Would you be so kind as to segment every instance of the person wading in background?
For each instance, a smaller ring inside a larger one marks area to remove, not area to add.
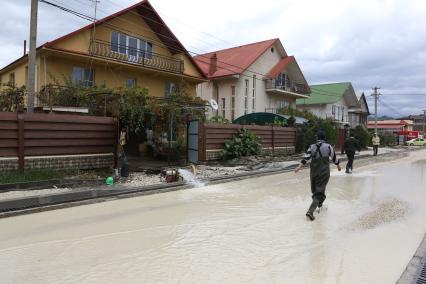
[[[372,138],[373,152],[373,156],[377,156],[378,152],[378,148],[380,144],[380,137],[376,134],[378,133],[374,133],[373,137]]]
[[[348,162],[346,166],[346,173],[352,173],[353,169],[353,163],[356,150],[361,151],[361,148],[359,144],[359,141],[355,138],[353,133],[351,133],[349,138],[345,140],[345,142],[343,148],[347,156],[348,160]]]
[[[306,215],[312,222],[315,218],[314,213],[317,207],[321,208],[326,197],[325,193],[326,187],[330,177],[330,158],[335,165],[336,165],[338,170],[341,170],[338,158],[337,160],[334,148],[329,144],[325,142],[326,137],[324,131],[318,131],[317,136],[317,142],[309,147],[304,157],[299,165],[295,170],[295,174],[311,159],[310,168],[310,177],[312,197],[313,200],[306,214]]]

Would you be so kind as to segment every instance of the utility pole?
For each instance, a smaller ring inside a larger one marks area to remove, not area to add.
[[[378,92],[378,90],[381,88],[380,87],[376,87],[372,88],[374,92],[372,95],[373,97],[374,95],[375,103],[375,133],[377,133],[377,104],[378,98],[380,95]]]
[[[36,51],[37,29],[37,24],[38,4],[38,0],[31,0],[31,9],[30,30],[29,47],[28,80],[28,86],[27,109],[28,112],[33,112],[34,110],[35,90],[36,74]]]

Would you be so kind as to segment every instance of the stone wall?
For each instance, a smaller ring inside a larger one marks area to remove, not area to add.
[[[269,155],[282,156],[296,153],[295,152],[295,147],[293,146],[289,146],[291,147],[275,147],[273,152],[272,147],[266,147],[262,148],[262,154],[267,154]],[[220,155],[221,149],[216,149],[218,150],[206,150],[206,161],[212,161],[221,159]]]
[[[77,169],[90,169],[107,168],[112,167],[114,160],[113,153],[107,153],[105,154],[95,154],[73,155],[44,156],[39,156],[25,157],[25,169],[50,169],[54,170]],[[18,158],[13,157],[11,158],[0,158],[0,171],[18,170]]]

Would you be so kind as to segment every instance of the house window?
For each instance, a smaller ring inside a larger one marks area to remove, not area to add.
[[[138,39],[132,37],[128,37],[128,56],[136,59],[137,57],[138,51],[137,53],[138,45]]]
[[[16,85],[15,84],[15,73],[13,72],[9,74],[9,84],[12,86]]]
[[[171,82],[166,82],[165,85],[165,97],[170,97],[170,95],[175,94],[177,91],[178,93],[178,88],[176,84]]]
[[[73,67],[72,72],[72,82],[75,84],[83,84],[91,88],[94,84],[94,70],[89,69],[87,68],[77,67]]]
[[[148,42],[142,39],[137,38],[129,36],[125,34],[113,31],[111,34],[111,51],[115,52],[128,55],[130,60],[131,59],[137,60],[135,59],[141,58],[152,59],[152,52],[153,46],[151,42]]]
[[[253,84],[252,101],[252,112],[255,112],[256,110],[256,106],[255,108],[256,102],[256,75],[253,75]]]
[[[145,47],[146,53],[145,58],[152,59],[152,50],[153,46],[151,42],[146,42],[146,46]]]
[[[126,87],[128,88],[132,88],[136,87],[136,79],[134,78],[128,78],[126,81]]]
[[[288,102],[284,100],[280,100],[279,102],[278,100],[277,109],[282,109],[287,107],[288,106]]]
[[[235,118],[235,86],[231,86],[231,120],[233,121]]]
[[[224,98],[221,99],[222,116],[223,117],[225,118],[226,112],[226,99]]]
[[[244,114],[247,114],[248,112],[248,101],[249,85],[249,81],[247,78],[245,81],[245,85],[244,102]]]
[[[125,35],[120,33],[119,36],[119,41],[120,39],[119,46],[119,52],[123,54],[126,54],[127,50],[127,36]]]
[[[111,37],[111,50],[114,52],[119,52],[119,33],[115,32],[112,32]]]
[[[342,106],[342,118],[341,118],[343,122],[344,120],[344,106]]]

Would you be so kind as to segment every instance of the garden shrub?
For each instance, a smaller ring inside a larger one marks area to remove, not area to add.
[[[355,128],[354,133],[354,135],[358,140],[360,144],[361,148],[365,148],[369,145],[371,144],[371,137],[367,130],[363,127],[359,125]]]
[[[256,155],[260,154],[262,147],[260,138],[250,131],[246,129],[240,129],[236,135],[234,136],[232,140],[226,140],[221,155],[223,159],[227,159],[236,158],[243,156],[247,156]]]
[[[229,120],[222,116],[215,116],[209,119],[210,124],[211,123],[226,124],[230,124],[230,121]]]

